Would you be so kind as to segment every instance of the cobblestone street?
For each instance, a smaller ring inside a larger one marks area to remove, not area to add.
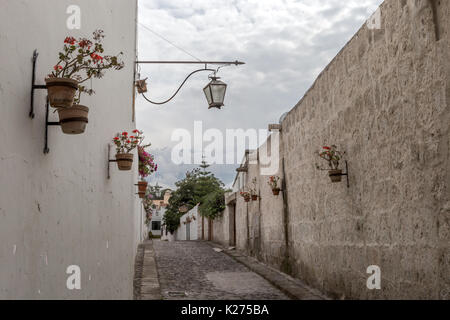
[[[214,251],[210,244],[199,241],[184,241],[170,242],[155,240],[153,242],[160,285],[163,299],[206,299],[217,300],[242,299],[246,300],[259,299],[275,300],[280,299],[289,299],[286,295],[276,288],[263,278],[224,253]]]

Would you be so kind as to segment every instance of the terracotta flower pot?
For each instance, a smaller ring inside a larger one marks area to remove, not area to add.
[[[272,189],[273,195],[279,195],[280,189],[278,188],[274,189]]]
[[[62,129],[63,133],[68,134],[80,134],[84,132],[88,121],[88,114],[89,108],[85,106],[81,105],[74,105],[69,108],[59,108],[57,109],[59,117],[61,129]]]
[[[336,170],[329,170],[329,176],[332,182],[340,182],[342,178],[342,170],[340,169]]]
[[[55,108],[67,108],[72,107],[74,100],[75,94],[78,89],[78,81],[72,79],[66,78],[61,78],[51,77],[45,79],[48,95],[50,105]]]
[[[145,192],[138,191],[140,192],[138,192],[139,198],[144,198],[145,194]]]
[[[253,195],[251,196],[252,200],[252,201],[256,201],[258,199],[258,195]]]
[[[250,198],[244,198],[245,203],[246,202],[249,202],[250,200]]]
[[[115,155],[117,162],[119,170],[121,170],[126,171],[131,170],[133,161],[133,154],[131,153],[119,153]]]
[[[137,80],[136,82],[136,86],[138,93],[143,93],[147,92],[147,86],[145,80],[145,79],[143,80]]]
[[[139,193],[144,192],[145,195],[145,193],[147,188],[148,182],[146,181],[139,181],[138,183],[138,187]]]

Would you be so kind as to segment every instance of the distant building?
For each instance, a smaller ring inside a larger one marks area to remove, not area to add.
[[[199,218],[198,217],[198,204],[190,210],[185,213],[180,219],[180,225],[175,233],[175,240],[198,240],[198,230],[201,225],[198,222]]]
[[[169,203],[169,200],[171,196],[171,190],[168,189],[163,192],[161,197],[157,197],[152,201],[152,205],[154,209],[151,220],[149,226],[149,230],[153,236],[162,236],[162,228],[163,218],[166,211],[166,208]]]

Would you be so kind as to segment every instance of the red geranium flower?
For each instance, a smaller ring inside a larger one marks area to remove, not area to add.
[[[101,61],[99,60],[103,61],[103,57],[100,56],[100,55],[93,53],[90,55],[92,59],[93,59],[95,63]]]
[[[330,150],[330,147],[324,146],[323,149]]]
[[[122,132],[122,135],[127,136],[129,134],[126,132]]]
[[[73,37],[66,37],[64,41],[64,43],[71,44],[69,45],[74,45],[76,41],[77,40]]]
[[[91,46],[91,41],[87,40],[88,39],[84,39],[79,42],[79,46],[83,48],[86,47],[88,47],[88,50]]]

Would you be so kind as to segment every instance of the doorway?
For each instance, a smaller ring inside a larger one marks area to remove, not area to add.
[[[236,203],[231,203],[233,204],[228,205],[229,217],[229,244],[231,247],[236,246]]]

